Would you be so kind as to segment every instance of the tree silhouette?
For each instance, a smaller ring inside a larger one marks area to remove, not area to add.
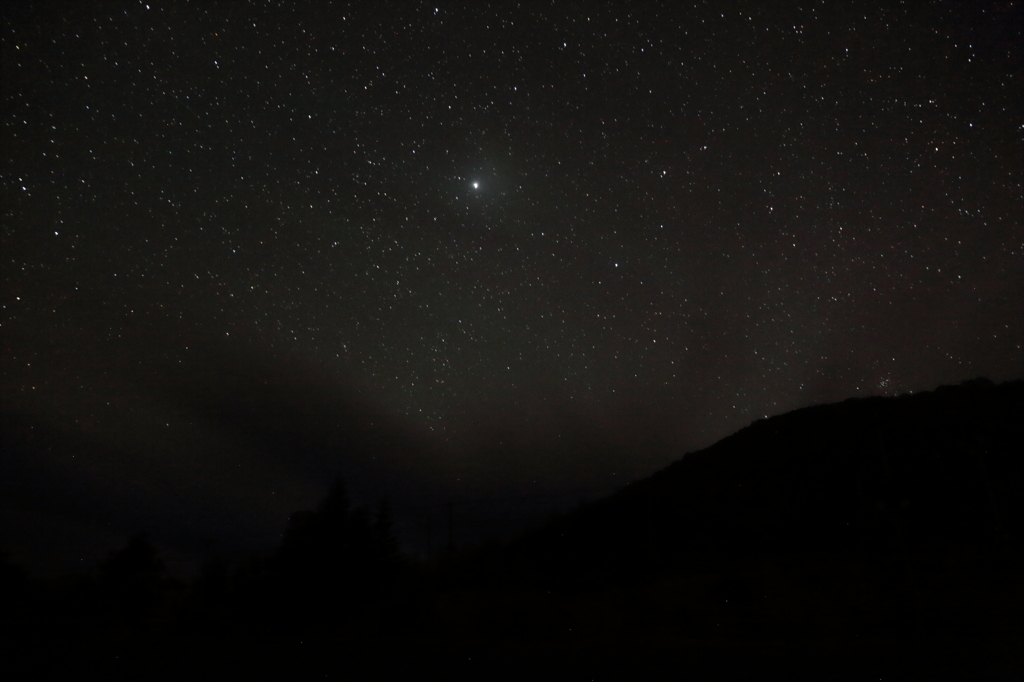
[[[386,502],[381,504],[373,518],[365,508],[352,508],[343,480],[338,477],[324,502],[316,511],[292,514],[281,548],[273,561],[281,622],[299,627],[338,628],[369,617],[372,609],[384,597],[387,584],[394,579],[398,560],[397,543],[391,532],[391,511]]]
[[[398,560],[399,553],[397,539],[392,535],[393,523],[393,514],[389,502],[385,499],[380,504],[377,510],[374,527],[377,553],[380,559],[389,564]]]
[[[163,570],[163,565],[158,556],[158,552],[144,532],[131,537],[126,548],[111,553],[101,568],[101,592],[112,607],[116,615],[135,625],[141,624],[150,613],[157,600],[160,576]]]
[[[25,603],[26,574],[22,568],[10,562],[8,554],[0,550],[0,615],[0,624],[14,623]]]

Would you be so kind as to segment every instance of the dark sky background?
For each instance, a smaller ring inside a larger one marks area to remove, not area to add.
[[[170,562],[188,563],[208,542],[226,552],[273,548],[291,511],[316,505],[336,473],[346,476],[356,501],[370,504],[389,494],[412,552],[422,515],[452,499],[461,518],[491,519],[488,533],[531,507],[561,505],[616,489],[767,415],[844,398],[920,391],[982,375],[998,381],[1024,377],[1024,273],[1022,213],[1021,3],[1006,2],[408,3],[151,2],[5,3],[2,38],[2,402],[8,439],[2,487],[3,546],[17,562],[39,571],[93,566],[137,529],[148,529]]]

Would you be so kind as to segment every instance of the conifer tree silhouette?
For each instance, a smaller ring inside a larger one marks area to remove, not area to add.
[[[299,626],[334,627],[363,618],[381,598],[398,562],[397,542],[391,534],[391,509],[385,501],[372,517],[367,509],[360,507],[353,509],[343,480],[338,477],[324,502],[316,511],[293,513],[276,561],[276,573],[283,615]]]
[[[150,613],[157,600],[160,576],[164,568],[156,550],[144,532],[131,537],[126,548],[111,553],[101,568],[101,592],[113,608],[116,615],[134,625],[140,625]]]

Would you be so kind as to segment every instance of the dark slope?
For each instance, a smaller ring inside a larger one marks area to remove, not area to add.
[[[917,395],[849,400],[839,404],[812,407],[758,422],[704,450],[692,453],[649,478],[546,525],[508,548],[452,567],[448,595],[442,594],[440,614],[456,630],[516,633],[705,638],[829,638],[846,642],[885,641],[906,637],[952,638],[974,651],[963,638],[1019,639],[1024,633],[1024,569],[1021,552],[1022,486],[1024,482],[1024,381],[994,386],[982,380]]]
[[[1024,467],[1024,381],[994,386],[982,381],[896,398],[851,399],[839,404],[811,407],[757,422],[702,451],[691,453],[653,476],[547,526],[517,547],[520,558],[535,560],[571,582],[586,574],[617,580],[728,559],[792,553],[861,553],[880,554],[1016,546],[1021,538]]]

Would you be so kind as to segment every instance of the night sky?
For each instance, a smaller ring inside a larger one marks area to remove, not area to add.
[[[203,542],[230,548],[272,548],[291,512],[317,504],[335,474],[345,475],[356,501],[371,504],[387,493],[407,529],[432,505],[452,500],[527,499],[615,490],[762,417],[849,397],[914,392],[979,376],[1001,381],[1024,377],[1024,272],[1022,214],[1022,6],[1010,2],[596,3],[272,3],[156,2],[9,3],[4,10],[2,42],[2,403],[21,449],[5,455],[3,548],[27,567],[92,566],[133,532],[146,528],[168,556],[187,561]]]

